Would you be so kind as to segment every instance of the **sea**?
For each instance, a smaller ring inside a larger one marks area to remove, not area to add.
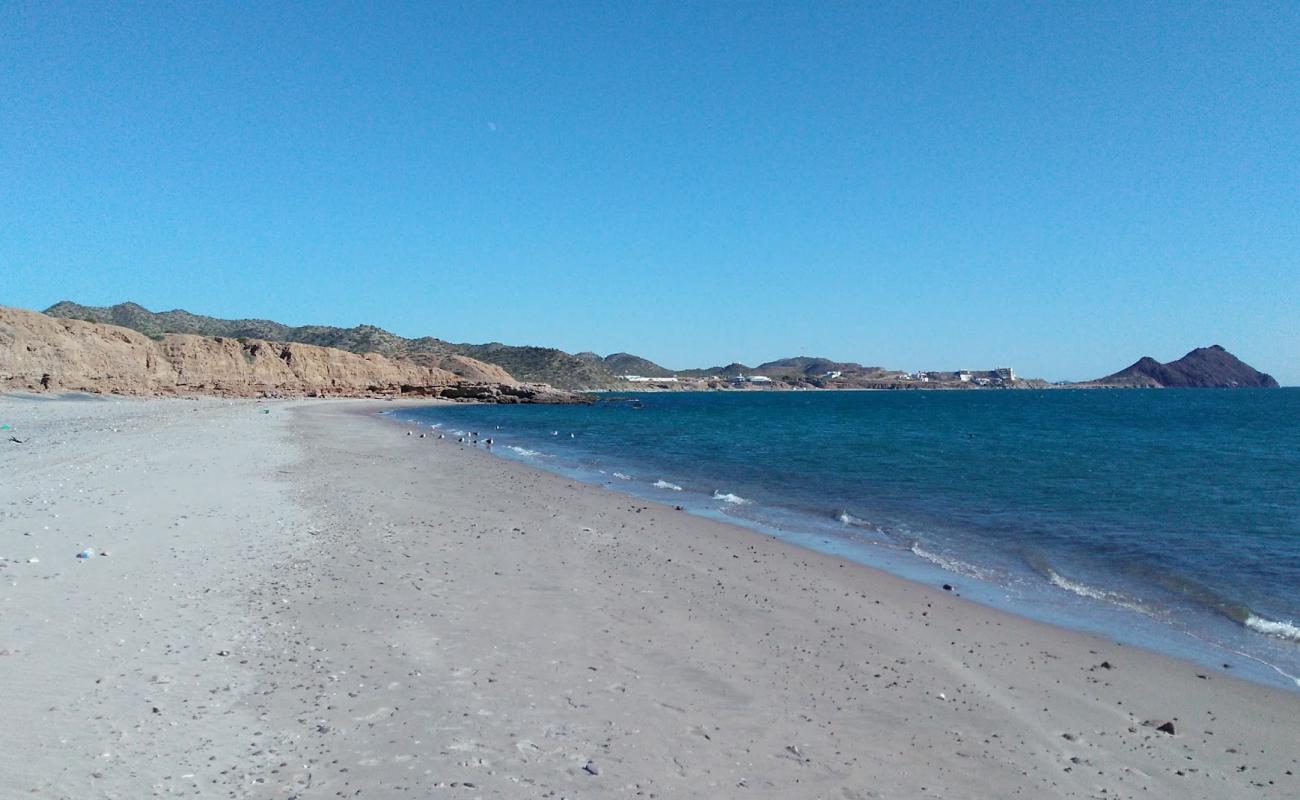
[[[1032,618],[1113,638],[1267,684],[1300,692],[1300,389],[1172,390],[1053,390],[669,392],[595,395],[592,405],[463,405],[400,409],[392,414],[456,439],[472,432],[494,440],[494,454],[645,499],[658,501],[933,586],[946,584],[968,599]]]

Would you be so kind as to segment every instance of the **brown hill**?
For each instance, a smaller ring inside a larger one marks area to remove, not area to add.
[[[636,375],[648,377],[667,377],[676,373],[644,358],[626,353],[616,353],[602,358],[595,356],[604,369],[616,376],[631,375]],[[595,354],[579,354],[579,356],[592,356]]]
[[[252,319],[229,320],[195,314],[182,310],[154,312],[130,301],[109,307],[86,306],[63,300],[45,311],[48,315],[118,325],[150,335],[180,333],[239,338],[246,337],[330,347],[357,353],[376,353],[395,359],[407,359],[429,365],[440,365],[444,357],[455,356],[497,366],[517,380],[546,383],[563,389],[596,389],[624,385],[598,356],[594,361],[553,348],[509,345],[495,342],[486,344],[453,343],[433,337],[406,338],[372,325],[360,325],[352,328],[312,325],[295,327],[268,320]]]
[[[1209,347],[1195,349],[1180,359],[1163,364],[1149,357],[1144,357],[1123,370],[1092,382],[1093,384],[1149,388],[1215,388],[1248,387],[1277,388],[1278,384],[1274,378],[1249,366],[1217,344]]]
[[[395,360],[374,353],[358,354],[332,348],[248,338],[209,337],[190,334],[157,334],[150,336],[122,327],[55,317],[0,306],[0,391],[80,391],[138,395],[173,394],[215,394],[241,396],[376,396],[407,395],[519,402],[568,402],[577,398],[546,386],[520,384],[496,368],[459,357],[441,359],[437,365]]]

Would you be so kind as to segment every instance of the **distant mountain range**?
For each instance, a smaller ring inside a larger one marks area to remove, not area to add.
[[[1125,369],[1091,383],[1112,386],[1126,386],[1148,388],[1168,388],[1249,387],[1275,388],[1279,385],[1274,378],[1249,366],[1217,344],[1209,347],[1195,349],[1176,361],[1161,363],[1150,357],[1143,357]]]
[[[251,338],[316,345],[360,353],[375,353],[425,366],[449,368],[448,356],[463,356],[500,367],[519,381],[543,383],[566,390],[627,389],[630,385],[624,376],[633,375],[651,379],[676,378],[693,388],[718,388],[744,376],[769,378],[776,387],[877,388],[933,388],[974,385],[1047,386],[1044,381],[1019,378],[1001,379],[1008,371],[914,373],[816,357],[785,358],[750,366],[741,363],[674,371],[634,354],[620,353],[602,356],[590,351],[571,354],[554,348],[492,344],[454,343],[432,337],[406,338],[377,327],[289,326],[274,321],[255,319],[228,320],[177,310],[156,313],[130,301],[110,307],[91,307],[63,300],[45,311],[48,315],[118,325],[155,337],[172,332],[236,338]],[[1166,387],[1277,386],[1275,379],[1246,365],[1219,346],[1196,349],[1180,360],[1164,364],[1147,357],[1112,375],[1079,386]]]
[[[623,376],[708,378],[725,379],[744,374],[796,380],[819,377],[833,371],[874,380],[891,373],[881,368],[808,357],[781,359],[752,367],[737,363],[709,368],[674,371],[643,358],[624,352],[603,357],[593,352],[570,354],[554,348],[505,345],[497,342],[485,344],[454,343],[432,337],[406,338],[369,324],[348,328],[309,325],[296,327],[265,319],[222,319],[178,310],[155,312],[130,301],[109,307],[87,306],[64,300],[45,310],[46,315],[118,325],[156,337],[171,332],[235,338],[252,338],[317,345],[361,353],[372,352],[429,366],[441,365],[447,355],[460,355],[501,367],[519,381],[546,383],[567,390],[627,388]]]

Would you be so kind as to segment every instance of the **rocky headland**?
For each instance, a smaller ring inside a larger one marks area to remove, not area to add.
[[[1276,388],[1280,385],[1272,376],[1256,370],[1217,344],[1195,349],[1176,361],[1161,363],[1150,357],[1143,357],[1125,369],[1090,383],[1101,386],[1149,388]]]
[[[146,334],[120,326],[82,321],[0,306],[0,391],[85,392],[131,395],[214,395],[248,397],[355,397],[410,396],[511,403],[577,402],[582,398],[543,384],[521,383],[497,366],[456,354],[431,355],[419,360],[393,359],[377,353],[355,353],[335,348],[260,339],[173,333]]]

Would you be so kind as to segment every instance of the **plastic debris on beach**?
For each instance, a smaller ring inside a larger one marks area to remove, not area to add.
[[[8,424],[0,425],[0,431],[7,431],[13,429],[12,425]]]
[[[93,549],[88,548],[78,553],[76,557],[79,559],[89,559],[95,557],[96,553]]]
[[[269,409],[262,409],[258,412],[262,414],[267,414],[271,413]]]

